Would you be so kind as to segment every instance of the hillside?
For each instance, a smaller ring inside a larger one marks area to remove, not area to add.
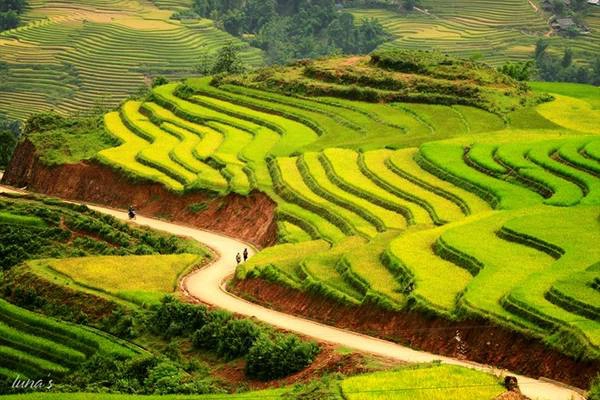
[[[144,0],[124,1],[97,0],[83,3],[71,0],[31,0],[24,16],[25,25],[0,33],[0,60],[2,64],[0,83],[0,110],[10,118],[23,119],[34,113],[53,109],[64,114],[88,112],[95,107],[112,107],[147,84],[156,76],[176,78],[193,74],[203,55],[212,54],[225,44],[232,42],[243,45],[239,40],[216,28],[210,20],[179,21],[170,19],[173,11],[187,2],[167,1],[153,3]],[[248,65],[260,65],[262,61],[261,51],[245,46],[241,56]]]
[[[268,247],[239,267],[230,288],[240,295],[281,310],[442,354],[507,368],[533,376],[544,376],[587,389],[596,375],[600,361],[598,274],[600,227],[600,93],[597,87],[573,84],[515,82],[487,65],[434,52],[378,51],[369,56],[326,58],[234,75],[186,79],[153,88],[149,95],[123,102],[118,109],[104,115],[101,146],[82,148],[87,139],[78,129],[71,137],[66,129],[32,130],[18,150],[2,182],[82,200],[98,200],[120,208],[128,201],[159,217],[212,227],[265,246],[274,242],[247,234],[248,230],[272,232],[279,244]],[[104,278],[103,282],[91,280],[85,269],[68,275],[75,281],[120,301],[131,301],[126,292],[135,289]],[[65,271],[68,263],[50,264],[46,267],[29,263],[25,268],[43,277],[45,267]],[[61,147],[44,150],[44,144],[66,136]],[[67,176],[78,184],[61,182]]]
[[[551,50],[562,55],[563,50],[568,47],[574,50],[577,58],[589,62],[600,53],[600,7],[590,7],[589,13],[584,20],[591,32],[575,38],[565,38],[552,33],[549,22],[552,13],[545,11],[540,0],[526,1],[514,0],[498,2],[493,1],[445,0],[422,0],[419,10],[407,13],[390,8],[349,9],[358,18],[377,18],[394,39],[382,45],[381,49],[399,48],[428,50],[435,49],[464,57],[481,56],[482,60],[493,65],[500,65],[510,60],[524,60],[532,58],[536,41],[541,38],[550,39]]]

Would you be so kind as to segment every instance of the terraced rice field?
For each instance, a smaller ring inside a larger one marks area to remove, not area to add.
[[[60,377],[96,353],[117,358],[123,358],[132,357],[146,352],[99,331],[76,325],[58,321],[40,314],[33,313],[0,299],[0,361],[3,365],[0,369],[0,376],[13,379],[17,376],[36,378],[43,376]]]
[[[552,51],[562,54],[563,48],[570,47],[575,51],[577,57],[589,60],[600,51],[600,34],[597,29],[600,18],[600,9],[592,6],[585,23],[592,28],[592,33],[573,39],[568,39],[555,35],[549,36],[550,29],[547,20],[550,16],[540,9],[536,10],[528,1],[513,0],[498,2],[491,1],[447,0],[436,1],[424,0],[419,11],[403,14],[394,10],[374,9],[349,9],[357,18],[377,18],[388,32],[392,34],[394,40],[384,43],[381,48],[392,48],[396,47],[427,50],[436,48],[444,52],[468,57],[473,56],[482,56],[483,60],[493,65],[500,65],[509,60],[522,60],[531,59],[536,41],[544,36],[550,39]]]
[[[178,0],[157,1],[155,5],[148,1],[100,0],[82,3],[69,0],[32,0],[25,18],[29,24],[0,34],[0,60],[8,63],[8,71],[0,82],[0,109],[10,117],[24,119],[31,113],[53,109],[62,113],[79,113],[97,107],[112,107],[148,83],[151,77],[161,75],[173,78],[192,75],[202,54],[211,54],[228,42],[241,42],[215,27],[210,20],[179,21],[168,19],[173,11],[182,7],[187,2]],[[248,65],[260,65],[262,61],[261,51],[246,46],[241,56]]]
[[[574,85],[542,85],[541,89],[557,94],[554,100],[503,117],[470,107],[396,103],[379,104],[324,97],[296,97],[230,84],[215,87],[206,78],[186,81],[193,94],[182,95],[176,83],[157,87],[148,101],[130,101],[105,117],[107,130],[122,142],[121,146],[101,151],[97,158],[134,176],[158,181],[177,193],[198,189],[245,194],[258,188],[277,201],[281,244],[262,252],[238,270],[238,277],[264,276],[301,290],[310,290],[352,305],[373,303],[396,311],[409,305],[453,319],[466,315],[477,315],[541,337],[562,350],[593,359],[599,357],[598,292],[591,287],[597,276],[598,253],[581,254],[577,243],[593,243],[600,240],[598,222],[600,199],[600,142],[596,126],[597,88]],[[577,339],[575,347],[564,346],[566,332]],[[577,274],[563,267],[577,258]]]

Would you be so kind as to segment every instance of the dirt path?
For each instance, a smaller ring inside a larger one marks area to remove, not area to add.
[[[201,301],[242,315],[252,317],[277,327],[328,342],[365,352],[409,362],[430,362],[438,359],[445,363],[463,366],[497,374],[498,370],[491,367],[454,359],[412,349],[387,341],[340,329],[279,312],[254,304],[228,293],[224,288],[224,281],[235,273],[236,265],[235,256],[245,248],[249,249],[250,256],[256,252],[252,247],[238,240],[216,233],[145,217],[138,216],[136,223],[173,234],[192,238],[212,248],[217,254],[217,259],[211,264],[185,277],[182,283],[183,288],[188,294]],[[523,393],[535,400],[583,400],[583,396],[574,391],[554,383],[512,374],[517,376]],[[121,220],[128,220],[127,213],[99,206],[89,205],[89,207],[99,212],[111,215]],[[15,190],[0,186],[0,192],[15,192]]]
[[[537,13],[539,10],[538,6],[535,4],[534,4],[532,0],[528,0],[528,2],[534,10]]]

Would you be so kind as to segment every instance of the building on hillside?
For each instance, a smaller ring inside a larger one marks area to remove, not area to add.
[[[572,18],[555,18],[551,21],[550,25],[554,30],[559,32],[563,31],[563,32],[573,28],[577,28],[577,24],[575,22]]]
[[[588,4],[593,5],[600,6],[600,0],[588,0],[587,2]]]

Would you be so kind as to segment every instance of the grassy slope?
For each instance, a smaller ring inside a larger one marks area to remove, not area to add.
[[[145,256],[131,256],[126,258],[106,256],[81,258],[72,258],[64,260],[47,260],[41,264],[59,273],[67,276],[77,283],[87,287],[107,292],[118,297],[139,304],[151,302],[158,303],[163,296],[175,291],[177,284],[178,278],[195,266],[202,260],[202,256],[187,254],[179,255]]]

